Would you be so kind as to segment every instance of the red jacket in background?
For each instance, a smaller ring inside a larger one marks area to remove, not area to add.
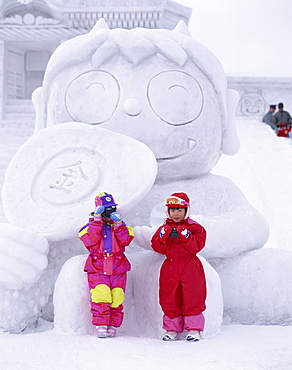
[[[281,126],[277,128],[277,136],[280,137],[289,137],[289,132],[291,131],[291,127]]]

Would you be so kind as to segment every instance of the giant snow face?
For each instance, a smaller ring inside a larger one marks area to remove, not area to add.
[[[159,177],[164,179],[193,177],[208,172],[216,163],[221,153],[222,131],[222,113],[217,94],[211,81],[205,74],[190,58],[186,57],[186,62],[182,65],[159,53],[154,53],[144,60],[134,63],[125,56],[119,48],[116,53],[95,68],[91,59],[85,60],[80,64],[72,64],[60,71],[46,90],[47,118],[48,125],[52,125],[71,121],[75,121],[99,126],[131,137],[144,143],[152,150],[159,164]]]

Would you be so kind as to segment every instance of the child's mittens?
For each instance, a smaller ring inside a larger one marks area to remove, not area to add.
[[[172,231],[172,227],[168,225],[164,225],[161,229],[159,235],[160,241],[163,243],[165,243],[167,239],[171,233]]]
[[[187,241],[187,240],[189,237],[191,233],[190,230],[189,230],[182,225],[180,225],[177,227],[177,231],[180,236],[182,240],[183,241]]]
[[[102,216],[101,215],[105,208],[103,205],[98,205],[95,210],[94,213],[94,221],[100,221],[102,220]]]
[[[110,218],[114,223],[114,228],[119,227],[122,223],[122,219],[119,213],[115,212],[113,212],[110,214]]]
[[[112,212],[110,215],[110,219],[114,221],[115,222],[121,222],[122,220],[122,219],[119,213],[115,212]]]

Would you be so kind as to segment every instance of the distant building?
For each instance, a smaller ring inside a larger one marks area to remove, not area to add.
[[[136,27],[173,29],[179,20],[183,19],[187,25],[191,14],[191,9],[169,0],[0,0],[0,119],[16,111],[28,109],[32,111],[31,95],[35,88],[41,86],[47,63],[51,55],[59,44],[75,36],[86,33],[93,27],[98,19],[104,18],[108,24],[110,28],[123,28],[130,29]]]

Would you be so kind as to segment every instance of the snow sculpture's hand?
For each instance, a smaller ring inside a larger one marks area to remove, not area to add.
[[[102,213],[105,209],[106,208],[102,205],[98,205],[95,210],[94,213],[94,221],[100,221],[101,223],[102,217],[101,215]]]
[[[177,227],[177,231],[183,241],[187,241],[187,240],[189,237],[191,233],[189,230],[182,225],[180,225]]]
[[[135,233],[134,242],[135,244],[140,247],[149,250],[153,250],[151,247],[151,241],[152,237],[158,228],[158,226],[150,228],[150,227],[145,226],[139,227],[141,226],[137,226],[135,227],[134,228],[134,235]]]
[[[48,261],[46,256],[48,252],[49,246],[48,242],[44,237],[29,232],[13,225],[2,223],[0,226],[0,287],[7,289],[20,289],[31,286],[36,282],[37,282],[46,267],[47,267]]]
[[[161,229],[159,236],[160,237],[160,241],[164,243],[165,243],[167,239],[171,233],[172,231],[172,227],[168,225],[164,225]]]

